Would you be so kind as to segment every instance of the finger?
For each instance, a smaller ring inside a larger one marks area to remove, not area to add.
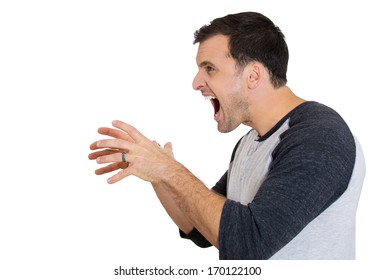
[[[95,142],[90,145],[90,149],[92,150],[109,148],[110,149],[118,149],[128,151],[130,147],[131,147],[133,143],[119,139],[103,139],[105,140],[100,140]]]
[[[108,179],[107,181],[109,184],[113,184],[131,175],[131,171],[130,168],[127,168],[120,171],[116,174]]]
[[[170,142],[169,142],[165,144],[164,147],[164,148],[168,155],[174,158],[172,143]]]
[[[125,160],[127,161],[123,161],[123,157],[122,152],[118,153],[117,151],[117,153],[106,155],[99,157],[96,160],[98,164],[110,163],[113,162],[126,163],[130,163],[133,158],[130,153],[125,153]]]
[[[99,169],[95,170],[95,173],[96,175],[100,175],[108,173],[115,171],[119,169],[123,169],[127,168],[129,164],[128,163],[118,162],[117,163],[113,163]]]
[[[89,146],[90,150],[94,150],[101,149],[101,148],[97,146],[97,145],[99,141],[96,141],[94,142]]]
[[[123,162],[122,159],[122,153],[118,153],[117,151],[117,153],[106,155],[101,156],[96,159],[97,163],[100,164],[114,162]],[[128,160],[127,155],[126,157],[126,163]]]
[[[92,153],[89,154],[88,157],[90,160],[94,160],[101,156],[115,153],[118,153],[118,150],[116,149],[106,149],[104,150]]]
[[[136,142],[138,142],[142,140],[146,137],[141,134],[136,128],[128,124],[121,121],[115,120],[112,123],[113,126],[120,129],[129,134],[130,137]]]
[[[104,135],[105,135],[116,138],[121,139],[132,142],[134,142],[134,140],[126,133],[122,131],[116,129],[104,127],[100,127],[98,130],[98,133]]]
[[[169,142],[164,145],[164,149],[168,151],[168,152],[172,152],[173,146],[172,148],[172,144],[173,143]]]
[[[152,141],[156,146],[161,147],[161,145],[156,141]]]

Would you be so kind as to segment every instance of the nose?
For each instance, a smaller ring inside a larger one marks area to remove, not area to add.
[[[200,75],[200,70],[196,75],[194,79],[193,78],[193,83],[192,85],[194,90],[198,90],[202,91],[206,85],[206,82],[204,78]]]

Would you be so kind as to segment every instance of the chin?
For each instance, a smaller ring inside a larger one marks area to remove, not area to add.
[[[223,125],[218,124],[217,128],[219,132],[224,133],[228,133],[234,130],[234,129],[238,127],[238,124],[237,126]]]

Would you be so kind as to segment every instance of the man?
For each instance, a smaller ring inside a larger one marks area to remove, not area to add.
[[[286,75],[288,59],[288,49],[281,30],[267,18],[259,13],[247,12],[216,19],[195,33],[195,43],[199,43],[197,58],[198,71],[192,86],[213,103],[215,118],[220,132],[230,132],[241,124],[253,127],[236,145],[227,171],[211,190],[173,158],[172,147],[169,142],[162,148],[155,142],[148,139],[133,127],[120,121],[113,121],[114,128],[100,128],[99,133],[113,138],[95,142],[89,147],[93,150],[103,149],[88,155],[100,164],[110,164],[97,170],[95,174],[103,174],[120,169],[122,170],[107,180],[114,183],[128,176],[133,175],[150,182],[167,212],[180,229],[181,237],[193,240],[200,247],[214,246],[218,248],[220,259],[353,259],[355,255],[355,215],[365,171],[365,164],[360,146],[341,117],[333,110],[319,103],[306,101],[295,95],[286,85]]]

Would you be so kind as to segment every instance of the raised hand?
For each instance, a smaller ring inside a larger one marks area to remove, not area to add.
[[[113,121],[112,124],[115,128],[99,128],[98,133],[109,136],[114,138],[100,140],[95,142],[90,145],[90,150],[100,150],[90,154],[88,158],[92,160],[96,159],[97,163],[102,164],[110,163],[106,166],[98,169],[94,172],[98,175],[107,173],[121,169],[118,173],[108,179],[108,183],[114,183],[128,176],[133,175],[150,182],[155,183],[161,180],[165,172],[170,172],[177,163],[174,159],[172,149],[171,143],[167,143],[163,149],[156,141],[151,141],[143,135],[134,127],[121,121]],[[122,153],[125,153],[124,157]],[[125,157],[125,163],[123,160]]]

